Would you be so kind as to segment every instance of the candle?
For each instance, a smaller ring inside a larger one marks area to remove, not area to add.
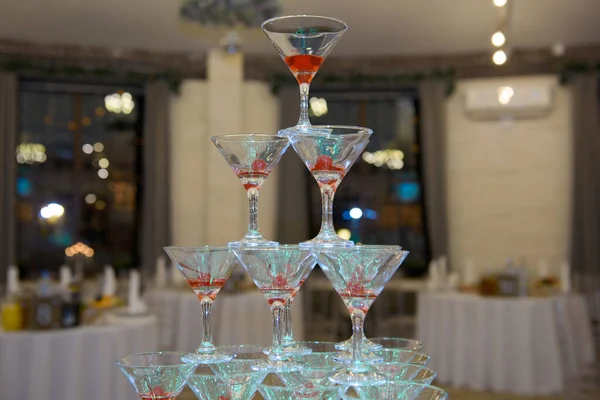
[[[141,285],[141,280],[139,271],[135,270],[131,270],[130,273],[129,285],[128,302],[128,308],[130,313],[139,313],[145,311],[145,306],[141,299],[140,293]]]
[[[547,263],[545,260],[541,260],[539,263],[538,268],[538,278],[544,279],[545,278],[549,277],[549,272]]]
[[[155,280],[155,284],[157,288],[164,288],[166,285],[167,276],[166,263],[166,257],[164,256],[160,256],[157,258],[156,267]]]
[[[565,293],[570,293],[572,289],[571,284],[571,280],[570,267],[569,263],[565,262],[561,265],[561,277],[560,275],[561,283],[561,288],[564,294]]]
[[[20,289],[19,276],[19,272],[18,267],[14,266],[9,266],[7,272],[7,294],[16,294]]]
[[[62,290],[68,291],[70,287],[72,281],[72,277],[71,270],[68,265],[62,265],[60,268],[59,272],[60,282],[60,286]]]
[[[116,284],[115,271],[111,265],[106,265],[105,267],[104,276],[103,297],[111,297],[115,296],[116,292]]]

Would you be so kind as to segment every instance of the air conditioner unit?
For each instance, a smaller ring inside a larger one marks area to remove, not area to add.
[[[553,103],[553,85],[549,82],[517,82],[503,81],[499,83],[478,83],[467,86],[464,91],[465,111],[468,117],[478,120],[486,120],[504,118],[539,118],[547,115],[552,111]]]

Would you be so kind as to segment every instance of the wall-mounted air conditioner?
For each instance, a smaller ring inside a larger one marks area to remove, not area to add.
[[[512,82],[503,80],[496,82],[473,82],[465,88],[464,93],[465,111],[468,117],[479,120],[486,120],[504,118],[539,118],[547,115],[552,111],[553,103],[553,83],[542,81],[527,82],[519,81]]]

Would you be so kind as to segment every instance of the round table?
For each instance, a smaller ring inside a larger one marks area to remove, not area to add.
[[[213,342],[217,345],[253,344],[267,346],[272,343],[272,321],[271,312],[266,299],[262,293],[254,290],[240,293],[221,293],[216,297],[211,315],[211,323]],[[185,290],[152,290],[147,293],[145,298],[150,308],[158,315],[160,331],[159,347],[163,350],[194,351],[200,345],[202,326],[202,314],[200,301],[190,289]],[[299,292],[294,301],[292,309],[292,320],[294,336],[297,341],[303,340],[304,334],[302,307],[302,296]]]
[[[571,295],[542,298],[516,298],[482,297],[477,295],[454,293],[431,293],[421,292],[418,299],[417,338],[426,344],[425,350],[431,357],[431,367],[438,373],[437,382],[448,385],[480,391],[489,390],[501,393],[513,393],[523,395],[541,395],[562,393],[563,379],[568,369],[577,368],[579,363],[590,363],[594,361],[594,347],[586,304],[582,296]]]
[[[131,319],[126,322],[103,326],[86,326],[70,329],[52,331],[0,332],[0,397],[4,400],[98,400],[115,399],[122,400],[138,398],[134,389],[114,363],[118,358],[131,353],[153,351],[157,350],[157,319],[153,317],[142,317],[137,321]]]

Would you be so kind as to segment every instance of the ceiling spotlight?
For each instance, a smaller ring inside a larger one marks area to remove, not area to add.
[[[494,5],[497,7],[503,7],[507,4],[507,0],[493,0]]]
[[[506,38],[503,32],[501,31],[497,31],[492,35],[491,40],[492,44],[497,47],[501,47],[506,42]]]
[[[506,53],[502,50],[497,50],[493,55],[493,60],[494,64],[498,65],[502,65],[507,61],[507,57]]]

